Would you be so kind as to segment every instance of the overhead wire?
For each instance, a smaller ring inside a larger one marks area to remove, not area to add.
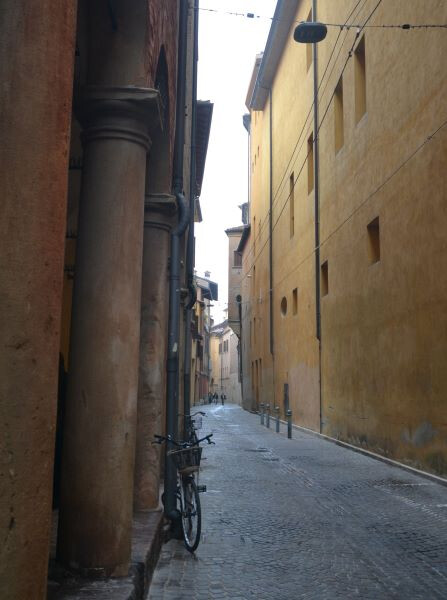
[[[282,19],[271,17],[250,12],[241,12],[210,8],[206,7],[199,7],[199,10],[212,13],[246,18],[252,20],[265,20],[273,22],[285,22]],[[406,30],[415,29],[447,28],[447,24],[442,23],[440,24],[434,23],[420,24],[403,23],[399,24],[385,24],[363,25],[363,27],[370,28],[389,28]],[[362,27],[362,25],[353,23],[349,25],[345,23],[323,23],[328,27],[338,28],[341,30],[345,29]],[[294,21],[295,24],[303,23],[306,21]]]

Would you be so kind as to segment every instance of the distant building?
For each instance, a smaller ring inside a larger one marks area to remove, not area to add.
[[[195,280],[197,292],[197,299],[193,315],[192,330],[191,376],[191,396],[192,404],[196,405],[207,399],[210,388],[210,377],[211,373],[210,366],[211,362],[210,353],[211,318],[210,311],[210,302],[218,300],[218,285],[207,278],[203,278],[196,275]],[[205,272],[206,277],[210,272]]]
[[[239,367],[238,340],[237,336],[229,326],[228,320],[225,321],[212,327],[211,332],[211,357],[212,361],[211,380],[211,392],[217,392],[220,398],[221,394],[225,394],[228,402],[232,403],[241,404],[241,384]]]

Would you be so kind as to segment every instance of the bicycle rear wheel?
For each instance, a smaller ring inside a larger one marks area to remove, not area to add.
[[[189,476],[181,479],[180,491],[181,509],[183,536],[186,549],[192,553],[196,550],[200,542],[201,530],[201,508],[199,495],[196,484],[193,477]]]

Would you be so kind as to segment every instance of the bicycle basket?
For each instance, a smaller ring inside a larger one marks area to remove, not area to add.
[[[195,417],[192,422],[193,428],[196,430],[198,430],[202,429],[202,417],[200,416],[196,417]]]
[[[202,447],[198,446],[194,446],[186,448],[179,450],[172,450],[167,453],[173,461],[178,471],[182,473],[195,471],[199,469],[201,459]]]

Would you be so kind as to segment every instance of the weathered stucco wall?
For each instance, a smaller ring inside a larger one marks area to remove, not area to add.
[[[228,249],[228,318],[229,324],[238,337],[240,334],[240,327],[239,304],[236,299],[241,293],[241,286],[242,266],[239,262],[235,261],[235,254],[244,228],[242,227],[236,227],[226,230],[229,244]]]
[[[293,24],[274,80],[272,93],[273,165],[273,211],[274,275],[275,373],[275,403],[284,409],[284,383],[289,385],[289,405],[295,422],[319,431],[319,367],[318,344],[316,337],[315,303],[314,224],[314,191],[309,187],[307,166],[308,142],[313,130],[313,119],[309,111],[313,98],[312,67],[308,68],[306,47],[293,43]],[[306,21],[310,8],[310,2],[301,2],[295,21]]]
[[[69,137],[75,29],[75,2],[56,3],[52,2],[29,3],[23,0],[2,1],[0,25],[0,79],[2,83],[0,94],[0,127],[2,138],[0,146],[0,189],[1,193],[0,242],[0,445],[1,452],[0,475],[0,598],[18,600],[45,597],[50,535],[52,473],[55,437],[60,311],[61,303]]]
[[[408,164],[392,176],[403,163],[445,120],[447,40],[442,30],[403,30],[368,29],[365,35],[366,85],[366,112],[357,124],[355,116],[355,59],[351,60],[343,75],[344,145],[335,153],[333,106],[322,129],[321,148],[321,213],[322,261],[328,261],[329,293],[322,300],[322,364],[323,432],[437,473],[447,474],[447,406],[445,402],[447,387],[447,322],[446,183],[447,134],[444,128],[413,157]],[[424,3],[395,2],[381,5],[375,16],[375,23],[400,23],[402,14],[409,23],[446,22],[447,8],[443,2],[430,0]],[[380,260],[371,264],[367,225],[379,217]],[[331,3],[324,3],[324,18],[330,21],[340,16]],[[324,108],[337,81],[334,73],[322,102]],[[326,63],[330,46],[321,44],[321,63]],[[351,31],[342,50],[345,56],[354,38]],[[371,10],[368,2],[360,18],[361,23]],[[353,2],[344,2],[345,13],[352,7]],[[390,176],[389,182],[372,195]]]
[[[319,360],[315,318],[314,197],[312,178],[313,73],[307,47],[292,41],[293,24],[272,85],[273,142],[273,218],[274,370],[268,358],[268,303],[263,300],[268,287],[268,250],[267,227],[258,227],[268,216],[269,178],[269,99],[262,112],[252,112],[251,128],[251,241],[244,252],[243,277],[252,277],[253,254],[257,255],[255,285],[242,281],[243,301],[250,303],[243,314],[252,324],[255,316],[262,331],[243,356],[253,364],[261,357],[263,382],[274,380],[274,396],[269,389],[269,400],[281,405],[284,383],[289,383],[289,400],[296,423],[315,429],[323,432],[436,473],[446,474],[447,441],[445,396],[447,389],[446,351],[447,347],[447,266],[445,236],[447,214],[443,207],[446,195],[447,136],[445,127],[430,140],[426,139],[443,124],[447,82],[445,66],[447,43],[443,30],[414,30],[367,28],[365,36],[365,70],[361,66],[361,49],[356,49],[343,74],[343,92],[333,95],[356,34],[355,28],[341,32],[331,27],[326,39],[318,45],[320,79],[337,41],[337,45],[320,90],[320,177],[321,265],[327,261],[328,278],[321,274],[322,351],[320,404]],[[380,5],[370,24],[446,22],[447,10],[444,3],[434,0],[414,5],[400,0]],[[334,3],[319,1],[318,20],[331,23],[343,22],[356,4],[353,0]],[[350,22],[364,23],[376,4],[370,0],[358,7]],[[307,20],[312,2],[300,1],[294,21]],[[362,90],[366,89],[366,111],[359,110]],[[400,168],[425,140],[426,144]],[[365,88],[361,83],[360,73],[365,72]],[[255,395],[257,380],[251,386]]]
[[[268,101],[264,110],[252,112],[250,141],[251,149],[251,202],[250,213],[251,233],[250,238],[244,250],[243,260],[244,276],[250,294],[243,295],[243,302],[248,302],[251,315],[246,334],[250,349],[250,375],[253,400],[252,408],[256,410],[260,403],[273,403],[273,358],[270,352],[269,247],[268,239],[269,231],[268,218],[269,202],[269,107]]]

